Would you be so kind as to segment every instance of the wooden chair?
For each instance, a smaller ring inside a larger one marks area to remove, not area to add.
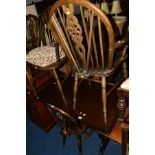
[[[39,77],[43,74],[49,72],[47,73],[51,73],[52,76],[54,74],[58,88],[60,92],[64,103],[67,105],[63,91],[62,86],[57,73],[56,69],[59,69],[65,63],[66,59],[65,55],[61,47],[58,43],[51,40],[47,43],[45,41],[45,36],[43,39],[43,35],[44,35],[48,33],[48,36],[46,35],[46,37],[52,36],[51,35],[50,32],[45,31],[47,30],[48,23],[44,23],[47,22],[49,21],[47,21],[38,19],[36,16],[32,15],[28,15],[27,18],[27,45],[28,45],[26,58],[27,64],[27,70],[26,75],[27,73],[27,78],[29,81],[33,89],[35,95],[37,98],[37,94],[35,86],[34,81],[37,77]],[[43,19],[47,17],[45,17],[40,18]],[[39,74],[36,74],[36,72],[38,73],[39,71]]]
[[[77,143],[79,151],[79,154],[82,155],[82,144],[90,137],[93,132],[93,130],[89,130],[88,132],[88,128],[86,124],[81,123],[82,118],[83,120],[84,114],[75,115],[75,113],[74,111],[72,116],[70,113],[72,112],[68,112],[71,110],[66,109],[65,111],[53,105],[49,104],[47,104],[47,105],[53,116],[57,122],[61,129],[60,133],[63,137],[63,146],[65,146],[66,137],[72,134],[78,135],[77,136]]]
[[[109,19],[103,12],[92,3],[88,1],[84,0],[66,0],[62,1],[58,0],[51,8],[50,13],[50,24],[53,34],[54,38],[61,44],[72,67],[73,71],[75,75],[74,94],[73,101],[73,108],[76,109],[77,98],[78,92],[78,79],[84,79],[95,82],[100,83],[102,88],[102,107],[105,117],[105,123],[107,120],[107,98],[112,91],[117,88],[124,78],[128,78],[128,74],[126,68],[126,61],[127,57],[126,52],[128,45],[126,44],[126,40],[121,40],[115,43],[113,28]],[[89,18],[84,19],[84,10],[87,9],[89,13]],[[107,91],[108,83],[111,88],[109,91]],[[112,77],[109,84],[108,79]],[[118,72],[119,70],[119,74],[115,74]]]
[[[41,37],[42,43],[43,46],[51,44],[54,40],[54,38],[53,38],[51,30],[49,26],[49,8],[47,8],[46,11],[43,12],[39,17],[40,22],[40,26],[41,34],[40,33]]]
[[[32,66],[27,64],[26,67],[27,86],[27,90],[30,94],[31,90],[37,97],[37,92],[43,88],[43,86],[49,83],[50,80],[51,82],[51,74],[47,71],[42,72],[38,70],[37,70],[33,67]],[[41,39],[39,25],[39,18],[37,16],[30,14],[29,13],[26,17],[26,53],[30,53],[28,52],[34,49],[34,48],[42,46],[41,45]]]

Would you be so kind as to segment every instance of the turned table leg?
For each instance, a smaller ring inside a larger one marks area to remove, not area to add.
[[[119,126],[120,126],[123,121],[124,123],[124,116],[126,108],[126,106],[125,97],[120,97],[119,96],[117,105],[118,109],[118,119],[117,119]]]

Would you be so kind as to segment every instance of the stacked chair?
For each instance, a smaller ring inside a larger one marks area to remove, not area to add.
[[[65,64],[66,58],[64,53],[61,47],[56,41],[52,39],[52,34],[49,28],[48,23],[48,9],[44,14],[39,17],[37,17],[34,15],[29,14],[26,18],[26,40],[27,56],[26,54],[27,68],[26,72],[27,74],[27,78],[33,90],[35,97],[38,97],[37,94],[36,86],[35,81],[39,78],[46,74],[51,79],[49,75],[49,72],[52,76],[54,75],[59,90],[62,97],[63,102],[66,104],[66,102],[61,83],[58,76],[57,71],[57,70]]]

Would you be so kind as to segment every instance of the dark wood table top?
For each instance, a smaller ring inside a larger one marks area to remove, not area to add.
[[[88,125],[91,128],[95,130],[99,131],[104,134],[105,133],[109,133],[112,129],[117,119],[117,94],[116,92],[112,94],[108,97],[108,120],[106,124],[105,125],[104,118],[104,114],[102,110],[101,95],[101,86],[100,84],[92,83],[89,85],[88,81],[83,81],[79,87],[78,93],[77,106],[76,113],[72,108],[73,94],[73,90],[74,78],[70,78],[64,83],[63,87],[68,106],[67,110],[76,115],[78,113],[82,112],[86,114],[82,121]],[[41,100],[45,103],[50,103],[64,110],[66,108],[64,105],[59,92],[57,88],[56,83],[51,83],[46,89],[40,93],[40,100]]]

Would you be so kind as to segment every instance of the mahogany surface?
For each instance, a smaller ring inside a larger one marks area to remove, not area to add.
[[[28,95],[27,93],[26,108],[26,109],[28,113],[29,119],[39,127],[45,131],[46,132],[50,131],[50,130],[56,123],[55,119],[53,117],[48,109],[44,103],[34,98],[34,96],[30,94]]]
[[[95,130],[99,131],[104,134],[105,133],[109,133],[112,129],[114,124],[117,119],[117,97],[116,92],[111,94],[108,98],[108,119],[107,124],[105,124],[104,119],[104,114],[101,107],[102,107],[101,88],[100,84],[92,83],[89,85],[88,81],[83,81],[79,87],[80,90],[78,95],[77,104],[77,113],[82,112],[86,114],[85,119],[84,117],[83,122],[87,124],[87,125]],[[55,83],[51,83],[44,91],[41,91],[39,95],[41,100],[45,103],[51,103],[56,106],[61,108],[62,109],[66,109],[62,100],[59,92]],[[73,111],[72,107],[73,101],[72,102],[73,96],[73,92],[74,78],[71,77],[67,79],[67,81],[63,84],[63,88],[67,103],[68,103],[68,110],[73,113],[76,114],[74,109]]]

